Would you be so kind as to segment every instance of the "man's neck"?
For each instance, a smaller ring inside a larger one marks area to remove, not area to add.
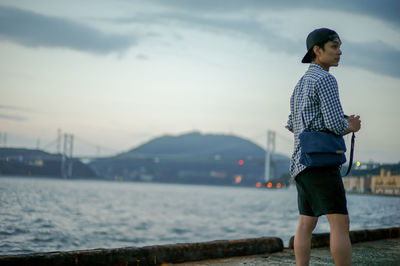
[[[319,65],[323,68],[328,72],[329,72],[329,70],[330,66],[328,64],[328,66],[321,63],[318,59],[317,57],[314,61],[311,62]]]

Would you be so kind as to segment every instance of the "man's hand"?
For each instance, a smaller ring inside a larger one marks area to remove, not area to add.
[[[349,124],[348,130],[347,130],[345,134],[352,132],[357,132],[359,131],[361,127],[361,123],[360,116],[358,116],[352,115],[346,118],[348,120]]]

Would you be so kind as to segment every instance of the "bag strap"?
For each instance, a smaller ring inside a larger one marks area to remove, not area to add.
[[[355,140],[355,136],[354,132],[352,133],[351,144],[350,158],[349,165],[347,171],[345,175],[343,175],[343,177],[348,175],[352,167],[353,161],[354,148]]]
[[[300,117],[301,115],[302,122],[304,126],[304,129],[309,129],[310,125],[308,127],[306,124],[304,118],[303,112],[300,112]],[[300,80],[298,85],[301,89],[303,87],[303,83],[304,75]],[[311,125],[311,120],[310,123]]]
[[[303,114],[301,111],[301,116],[304,127],[304,129],[309,129],[309,126],[306,125]],[[310,122],[311,124],[311,121]]]

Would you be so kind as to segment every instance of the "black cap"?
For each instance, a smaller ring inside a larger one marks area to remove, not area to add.
[[[314,46],[323,43],[327,41],[332,41],[336,38],[340,39],[337,33],[334,31],[330,29],[326,28],[321,28],[313,31],[307,36],[306,44],[307,48],[307,52],[305,56],[303,57],[302,62],[303,63],[311,63],[311,51]]]

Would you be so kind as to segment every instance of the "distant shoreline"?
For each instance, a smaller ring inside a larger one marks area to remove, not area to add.
[[[47,179],[51,180],[74,181],[100,181],[120,183],[126,182],[127,183],[153,184],[170,185],[179,185],[198,186],[202,186],[225,187],[248,188],[253,188],[259,190],[264,188],[259,188],[255,186],[231,184],[216,184],[196,183],[174,182],[151,181],[133,180],[117,180],[106,178],[97,177],[95,178],[85,178],[81,177],[77,178],[67,178],[47,176],[31,176],[25,175],[27,176],[19,175],[1,175],[0,173],[0,178],[11,178],[21,179],[25,178],[30,179]],[[285,190],[293,185],[278,189],[274,188],[265,188],[264,190],[268,191]]]
[[[66,178],[46,176],[31,176],[25,175],[27,176],[17,175],[1,175],[0,173],[0,178],[26,178],[33,179],[38,178],[58,180],[67,180],[76,181],[80,180],[89,181],[96,181],[119,182],[130,182],[135,183],[158,184],[166,184],[189,185],[200,185],[213,186],[224,187],[222,186],[230,187],[234,187],[253,188],[253,186],[238,186],[233,184],[229,185],[214,184],[190,183],[183,183],[175,182],[177,183],[163,182],[150,182],[135,180],[115,180],[104,178],[99,177],[93,178]],[[396,197],[400,197],[400,195],[388,194],[377,194],[369,192],[362,192],[346,191],[346,194],[351,195],[360,195],[375,196]],[[275,188],[273,189],[264,189],[267,190],[276,190]],[[286,187],[286,189],[292,186],[291,185]],[[256,189],[262,189],[261,187]]]
[[[377,196],[394,197],[400,197],[400,195],[390,194],[379,194],[368,192],[350,192],[346,191],[346,194],[353,195],[360,195]]]

